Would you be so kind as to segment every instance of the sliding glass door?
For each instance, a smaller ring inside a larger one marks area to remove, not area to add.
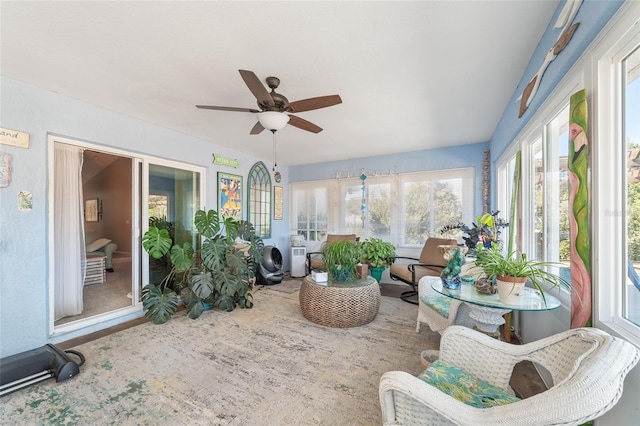
[[[149,227],[153,226],[167,230],[172,238],[174,245],[190,242],[194,248],[197,242],[195,229],[193,223],[195,212],[200,209],[201,189],[201,172],[196,169],[190,169],[180,165],[164,163],[165,164],[148,164],[148,188],[146,217]],[[143,283],[150,283],[159,284],[162,279],[171,270],[168,255],[161,259],[149,259],[144,252],[141,257],[148,260],[148,266],[144,269],[148,270],[148,279],[143,279]]]
[[[50,217],[51,228],[50,263],[50,318],[53,334],[66,333],[127,316],[138,316],[141,309],[141,288],[156,278],[167,275],[169,264],[160,262],[151,264],[141,245],[142,236],[151,225],[168,228],[175,244],[181,244],[188,241],[195,245],[197,239],[193,224],[194,213],[202,206],[204,168],[172,161],[162,160],[58,137],[49,137],[50,152],[56,153],[50,158],[51,198],[53,202]],[[73,158],[74,162],[66,161],[66,157]]]

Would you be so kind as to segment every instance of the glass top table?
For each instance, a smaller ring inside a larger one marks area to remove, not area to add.
[[[315,281],[310,274],[304,278],[309,283],[321,286],[337,288],[347,288],[362,287],[369,286],[373,284],[377,284],[377,280],[371,276],[367,276],[364,278],[360,278],[348,281],[337,281],[330,277],[325,281]]]
[[[561,303],[558,298],[546,292],[543,298],[540,292],[536,289],[525,287],[524,292],[518,304],[507,304],[500,301],[498,294],[484,294],[478,293],[472,283],[462,283],[459,289],[454,290],[443,287],[440,277],[428,277],[428,283],[434,291],[445,296],[465,302],[469,307],[471,311],[469,315],[476,323],[476,328],[488,334],[499,334],[498,331],[499,326],[505,323],[503,315],[512,311],[542,311],[551,310],[559,307]]]

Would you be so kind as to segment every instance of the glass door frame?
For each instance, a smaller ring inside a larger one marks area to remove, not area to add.
[[[111,326],[142,317],[141,287],[148,282],[148,258],[141,245],[142,236],[148,228],[148,208],[142,208],[148,205],[149,183],[149,163],[200,173],[199,206],[204,206],[206,190],[206,167],[134,153],[129,151],[49,134],[48,139],[48,206],[48,265],[48,335],[53,343],[76,337]],[[55,326],[54,298],[55,292],[55,264],[53,244],[55,237],[53,204],[54,200],[52,183],[54,178],[53,155],[55,143],[63,143],[89,150],[97,151],[132,159],[132,209],[131,213],[132,263],[132,305],[79,320]]]

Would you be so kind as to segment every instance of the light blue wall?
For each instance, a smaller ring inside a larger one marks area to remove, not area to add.
[[[555,22],[565,4],[565,0],[561,2],[538,45],[528,65],[524,74],[502,116],[490,142],[492,164],[500,157],[561,80],[623,3],[623,0],[585,0],[581,6],[573,22],[580,24],[566,48],[551,62],[541,80],[537,93],[532,100],[530,106],[521,118],[518,117],[520,103],[517,99],[531,79],[539,69],[547,52],[555,43],[562,29],[554,29]]]
[[[188,163],[205,167],[207,184],[205,204],[208,209],[216,207],[216,171],[225,171],[246,177],[251,166],[261,159],[269,169],[273,164],[265,159],[257,158],[91,105],[2,76],[0,80],[0,126],[30,134],[29,150],[0,144],[0,152],[11,154],[13,170],[11,185],[0,189],[0,357],[41,346],[47,342],[52,331],[48,324],[49,313],[48,216],[50,207],[48,203],[48,162],[47,135],[53,134],[125,150]],[[284,166],[281,170],[285,195],[284,220],[272,222],[274,239],[266,240],[265,244],[277,245],[287,257],[288,237],[287,197],[288,191],[288,171]],[[239,169],[211,165],[212,152],[240,160]],[[21,213],[17,207],[17,194],[21,191],[30,191],[33,195],[33,210]]]
[[[487,142],[467,145],[411,152],[372,157],[366,157],[355,159],[290,167],[289,172],[290,182],[312,181],[317,180],[334,179],[337,172],[357,172],[362,169],[384,172],[394,169],[396,173],[407,173],[468,167],[475,167],[475,214],[481,213],[483,209],[482,200],[482,170],[484,151],[489,148]]]

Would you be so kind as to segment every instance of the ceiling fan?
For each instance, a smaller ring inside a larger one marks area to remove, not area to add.
[[[339,95],[333,95],[310,98],[291,102],[284,96],[275,91],[281,81],[276,77],[266,77],[266,82],[271,91],[267,91],[254,72],[245,70],[239,70],[240,74],[251,92],[256,98],[259,109],[202,105],[196,105],[197,108],[206,109],[228,111],[258,113],[258,121],[251,130],[250,135],[259,134],[266,128],[274,132],[288,124],[306,131],[317,133],[322,132],[322,128],[293,114],[327,107],[343,103]]]

